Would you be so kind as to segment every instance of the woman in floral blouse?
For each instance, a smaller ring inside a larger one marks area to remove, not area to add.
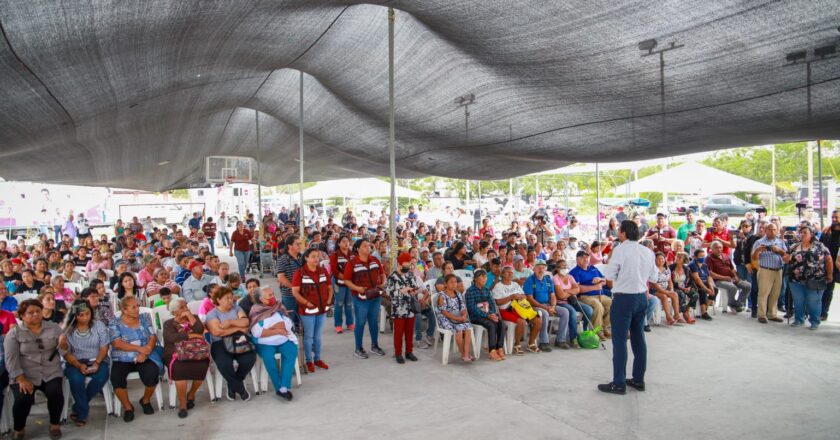
[[[416,296],[420,289],[412,272],[413,266],[413,259],[410,253],[404,252],[399,255],[397,269],[388,278],[386,284],[386,291],[391,300],[391,313],[394,330],[394,336],[395,358],[398,363],[404,364],[406,358],[411,361],[418,361],[413,352],[414,328],[416,318],[411,305],[411,296]],[[405,359],[402,355],[403,343],[405,343]]]
[[[789,283],[794,303],[795,322],[791,326],[798,327],[804,325],[804,316],[806,309],[809,315],[810,330],[817,330],[820,323],[821,303],[823,292],[827,284],[833,283],[833,267],[830,253],[824,244],[816,240],[813,228],[809,226],[801,226],[799,230],[800,242],[791,247],[789,269]]]

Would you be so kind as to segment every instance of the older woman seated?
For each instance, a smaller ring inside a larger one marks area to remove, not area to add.
[[[13,413],[13,439],[23,439],[26,425],[26,420],[35,401],[34,391],[41,391],[47,398],[47,406],[49,414],[49,434],[52,439],[61,438],[60,422],[64,401],[62,386],[63,373],[57,351],[61,329],[57,324],[43,320],[41,303],[35,299],[21,301],[17,313],[23,324],[11,329],[5,338],[4,345],[6,369],[14,383],[11,387],[14,396]]]
[[[69,309],[65,331],[60,337],[59,348],[66,362],[65,373],[69,383],[74,402],[70,416],[77,426],[84,426],[88,418],[90,400],[100,393],[108,380],[110,370],[109,366],[108,353],[110,346],[110,339],[107,327],[100,321],[95,318],[93,306],[86,300],[82,299],[74,302]],[[87,289],[83,291],[88,293],[93,289]],[[87,378],[91,381],[86,383]]]
[[[143,396],[139,402],[145,414],[150,415],[155,412],[151,404],[151,398],[159,381],[159,377],[162,370],[162,360],[160,354],[156,349],[157,338],[150,318],[147,314],[140,315],[138,300],[134,295],[124,296],[120,301],[121,316],[112,322],[109,328],[112,346],[112,361],[111,381],[115,394],[125,409],[123,418],[126,423],[134,420],[134,408],[129,400],[127,388],[127,376],[133,372],[137,372],[145,388]]]
[[[265,287],[256,294],[257,302],[251,309],[249,318],[251,333],[256,340],[256,349],[261,358],[278,396],[288,401],[294,399],[291,390],[291,382],[298,351],[298,343],[297,338],[293,331],[293,322],[283,311],[281,304],[277,301],[271,288]],[[278,371],[275,356],[278,352],[281,356],[281,365]]]
[[[456,344],[460,352],[463,361],[468,363],[474,361],[475,357],[470,354],[472,339],[470,330],[471,326],[466,306],[466,301],[461,293],[457,290],[459,282],[458,277],[453,274],[447,274],[444,278],[444,290],[439,295],[435,305],[438,309],[438,324],[442,329],[451,330],[454,334]]]
[[[211,336],[211,353],[217,368],[227,383],[228,389],[226,396],[228,400],[234,400],[237,394],[246,402],[250,397],[244,382],[256,362],[256,354],[253,350],[236,353],[231,353],[227,350],[223,339],[228,336],[245,338],[249,328],[249,320],[244,311],[236,304],[234,295],[229,288],[221,288],[216,290],[213,299],[215,306],[206,317],[205,324]]]
[[[181,298],[174,298],[169,303],[168,308],[173,317],[163,323],[163,335],[164,345],[163,358],[165,363],[168,367],[170,380],[175,382],[178,398],[179,411],[178,416],[182,418],[188,417],[188,410],[194,408],[195,396],[203,383],[209,367],[209,347],[203,335],[204,331],[204,324],[194,315],[190,311],[185,300]],[[185,359],[179,358],[178,349],[180,343],[181,354],[190,358]],[[187,392],[187,381],[193,382]]]
[[[160,289],[164,287],[169,288],[170,292],[174,294],[180,294],[180,286],[171,279],[168,271],[163,268],[156,268],[153,273],[153,280],[146,285],[146,295],[150,297],[159,293]]]

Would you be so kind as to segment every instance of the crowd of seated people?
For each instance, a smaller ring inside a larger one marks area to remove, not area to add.
[[[55,239],[42,234],[34,244],[0,242],[0,323],[5,336],[5,383],[12,383],[14,438],[22,438],[35,390],[47,395],[51,437],[60,437],[59,417],[63,404],[62,377],[66,377],[74,400],[70,417],[78,427],[87,424],[90,401],[110,383],[127,423],[134,419],[138,406],[146,415],[154,412],[151,399],[163,376],[174,383],[180,417],[187,417],[210,366],[215,366],[228,390],[222,395],[231,400],[252,398],[244,383],[260,358],[276,395],[287,402],[293,399],[291,381],[302,342],[301,365],[310,373],[330,369],[321,350],[322,333],[329,318],[336,333],[353,332],[353,352],[358,359],[387,355],[380,341],[380,313],[393,330],[393,358],[399,364],[419,361],[414,350],[430,348],[438,329],[451,332],[463,363],[475,362],[474,326],[485,329],[489,360],[499,362],[512,355],[575,349],[580,328],[596,329],[602,341],[610,337],[611,282],[600,271],[619,242],[613,232],[621,211],[603,223],[607,230],[600,240],[586,241],[579,221],[562,210],[541,210],[531,219],[514,219],[506,229],[485,218],[476,232],[469,224],[424,223],[412,206],[407,216],[396,219],[396,249],[390,249],[386,216],[365,218],[359,224],[350,210],[338,222],[310,216],[301,231],[294,222],[299,213],[284,213],[238,222],[229,237],[226,228],[198,215],[189,222],[189,230],[153,227],[150,221],[117,222],[113,237],[84,234]],[[711,322],[710,310],[720,294],[729,300],[719,306],[734,314],[748,309],[759,323],[781,322],[780,311],[794,318],[793,326],[817,329],[829,311],[840,243],[840,214],[832,213],[832,224],[821,232],[806,222],[784,229],[779,218],[762,212],[731,229],[726,215],[712,219],[710,230],[689,211],[685,223],[673,229],[664,213],[656,216],[656,225],[647,228],[642,243],[656,253],[657,280],[648,284],[649,325],[660,311],[666,325],[695,324],[695,314]],[[245,275],[272,269],[279,285],[277,290]],[[138,373],[143,397],[129,398],[127,376]],[[236,259],[236,269],[214,253],[223,248]],[[142,313],[140,307],[170,312],[162,323],[158,314]],[[271,267],[255,255],[270,255]],[[629,218],[641,224],[645,218],[635,213]]]

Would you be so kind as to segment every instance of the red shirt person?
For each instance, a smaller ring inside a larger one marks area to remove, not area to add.
[[[344,280],[346,285],[350,290],[353,296],[353,303],[357,319],[354,330],[356,349],[354,355],[358,358],[365,359],[369,356],[362,346],[365,324],[370,325],[371,352],[384,357],[385,353],[378,345],[378,319],[380,311],[381,294],[384,290],[385,278],[380,261],[371,255],[371,244],[367,239],[361,238],[353,245],[356,253],[344,267]],[[373,293],[368,290],[376,288],[380,291]]]
[[[730,235],[728,230],[723,225],[721,218],[715,218],[713,221],[713,227],[709,230],[703,238],[704,246],[709,248],[716,239],[721,242],[723,246],[723,255],[728,259],[732,250],[735,246],[734,240]]]
[[[651,239],[657,251],[667,255],[671,250],[672,245],[676,238],[676,231],[671,226],[667,224],[667,220],[664,213],[658,213],[656,216],[657,225],[648,230],[646,234],[646,238]]]

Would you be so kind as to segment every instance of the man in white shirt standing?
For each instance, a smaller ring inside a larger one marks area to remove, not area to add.
[[[654,252],[636,242],[640,237],[639,225],[630,220],[624,220],[619,227],[618,238],[621,244],[614,249],[604,273],[605,278],[613,281],[613,298],[610,314],[612,329],[613,357],[613,382],[605,384],[598,384],[598,388],[601,392],[624,395],[628,385],[642,392],[645,388],[644,378],[647,354],[645,338],[643,330],[647,305],[646,292],[648,282],[655,282],[657,277]],[[632,379],[626,379],[627,348],[627,335],[629,330],[634,357]]]

